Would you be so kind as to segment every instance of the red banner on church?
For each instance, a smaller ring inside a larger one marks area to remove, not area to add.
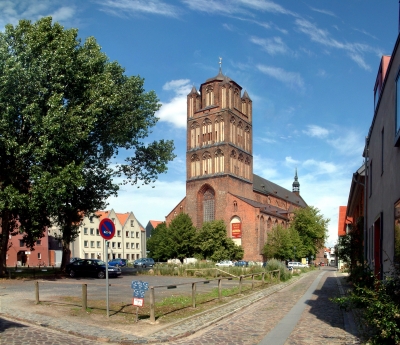
[[[232,237],[235,238],[241,238],[241,223],[233,223],[231,224],[232,228],[231,233],[232,233]]]

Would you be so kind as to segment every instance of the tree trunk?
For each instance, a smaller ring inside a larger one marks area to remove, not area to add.
[[[6,276],[7,271],[6,262],[6,256],[8,248],[9,236],[10,232],[10,228],[9,211],[4,209],[1,213],[1,232],[0,237],[1,235],[0,254],[0,276],[1,278]]]

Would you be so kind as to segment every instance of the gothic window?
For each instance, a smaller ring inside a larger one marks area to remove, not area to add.
[[[250,129],[247,125],[244,131],[244,148],[245,150],[250,152]]]
[[[190,130],[191,136],[190,140],[191,140],[190,148],[198,147],[200,144],[200,127],[198,123],[197,122],[193,122],[191,125]]]
[[[222,117],[218,117],[215,122],[215,142],[223,142],[224,140],[224,122]]]
[[[191,157],[191,177],[199,176],[200,174],[200,160],[196,153]]]
[[[203,173],[204,175],[211,174],[212,172],[212,162],[211,155],[209,152],[205,152],[202,157],[203,159]]]
[[[267,230],[271,230],[272,225],[272,221],[271,218],[268,218],[267,223]]]
[[[230,121],[230,134],[231,138],[230,139],[233,144],[237,143],[236,142],[236,122],[234,117],[232,117]]]
[[[246,101],[243,100],[242,103],[242,113],[246,115],[247,114],[246,107]]]
[[[215,153],[215,173],[224,172],[224,155],[222,151],[223,150],[218,149]]]
[[[214,87],[210,86],[206,88],[206,106],[209,106],[214,104],[214,97],[213,88]]]
[[[193,117],[193,113],[194,113],[193,109],[194,101],[193,97],[190,97],[189,102],[189,117]]]
[[[239,103],[240,99],[239,89],[235,88],[234,93],[234,106],[235,108],[240,109],[239,107]]]
[[[244,176],[244,159],[243,154],[239,154],[238,159],[238,175],[242,177]]]
[[[245,173],[244,171],[244,176],[246,179],[250,179],[250,164],[251,164],[249,156],[248,158],[247,156],[244,164]]]
[[[259,231],[259,252],[261,255],[263,251],[264,241],[265,230],[264,227],[265,223],[264,222],[264,218],[262,217],[260,218]]]
[[[237,128],[237,144],[239,147],[243,147],[243,126],[242,122],[239,122]]]
[[[237,212],[238,208],[237,202],[236,199],[233,203],[234,212]]]
[[[233,100],[232,93],[232,89],[230,86],[229,91],[229,107],[230,109],[234,108],[232,106],[232,98]]]
[[[236,175],[238,175],[237,157],[236,151],[234,150],[231,151],[230,160],[230,172]]]
[[[203,146],[212,144],[212,123],[209,119],[205,119],[203,122],[203,127],[202,125],[203,130],[202,131],[203,137],[202,142]]]
[[[215,198],[214,193],[211,189],[207,189],[203,196],[203,221],[206,222],[213,221],[215,218],[215,210],[214,212],[215,206]]]
[[[222,103],[221,105],[222,109],[226,108],[226,103],[227,105],[226,98],[227,94],[226,93],[226,87],[222,87],[221,94],[222,92]]]

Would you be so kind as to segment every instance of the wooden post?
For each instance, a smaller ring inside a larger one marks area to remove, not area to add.
[[[264,286],[265,282],[265,272],[262,272],[262,283]]]
[[[37,280],[35,283],[35,291],[36,303],[34,304],[39,304],[40,300],[39,302],[39,283]]]
[[[219,299],[221,302],[222,298],[222,279],[220,279],[222,278],[218,279],[218,289]]]
[[[252,289],[254,289],[254,274],[252,274]]]
[[[155,322],[155,300],[154,287],[151,286],[150,289],[150,322]]]
[[[243,275],[240,275],[239,280],[239,294],[242,294],[242,289]]]
[[[87,308],[87,284],[82,284],[82,308],[85,312]]]
[[[278,270],[278,282],[280,282],[280,270]]]
[[[195,308],[196,308],[196,284],[194,281],[192,284],[192,307]]]

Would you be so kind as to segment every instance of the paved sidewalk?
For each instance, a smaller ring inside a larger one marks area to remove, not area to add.
[[[87,339],[92,339],[91,344],[112,343],[125,344],[154,343],[163,344],[258,344],[290,311],[315,280],[323,271],[316,270],[298,277],[294,277],[291,281],[267,288],[252,295],[244,297],[229,304],[178,322],[146,337],[139,337],[131,334],[99,327],[94,327],[76,322],[67,322],[40,315],[30,314],[25,311],[14,309],[11,303],[6,305],[1,301],[0,327],[4,325],[8,317],[17,320],[24,320],[32,324],[45,326],[53,330],[59,330],[69,335],[76,335],[81,337],[79,344],[86,344]],[[289,334],[285,344],[360,344],[356,334],[356,329],[350,315],[344,316],[337,306],[329,301],[329,297],[338,296],[345,283],[343,275],[336,272],[327,270],[320,279],[317,288],[306,301],[307,305],[293,331]],[[16,327],[7,327],[2,335],[2,338],[13,331]]]

